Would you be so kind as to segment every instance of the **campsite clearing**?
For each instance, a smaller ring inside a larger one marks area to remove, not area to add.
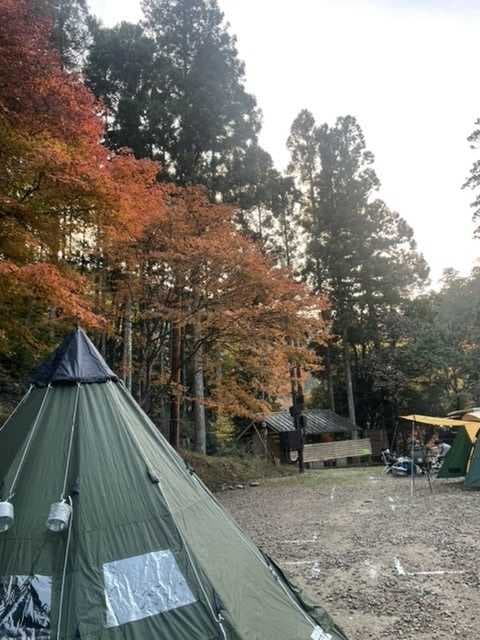
[[[255,542],[277,561],[295,581],[325,606],[353,640],[386,640],[390,638],[425,640],[445,640],[453,637],[465,640],[478,640],[480,588],[480,492],[464,490],[462,481],[434,481],[434,495],[430,495],[424,480],[417,479],[417,495],[411,500],[408,480],[383,476],[381,468],[323,470],[293,477],[264,481],[260,487],[219,494],[221,501]]]

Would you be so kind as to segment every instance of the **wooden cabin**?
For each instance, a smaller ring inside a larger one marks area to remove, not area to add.
[[[238,438],[249,443],[250,450],[256,455],[263,455],[272,459],[276,462],[288,463],[294,460],[294,451],[290,452],[287,447],[285,434],[295,432],[293,419],[288,410],[285,410],[260,417],[248,426]],[[307,409],[302,413],[306,417],[305,440],[305,445],[351,440],[352,433],[358,428],[346,418],[341,416],[330,410],[316,409]]]

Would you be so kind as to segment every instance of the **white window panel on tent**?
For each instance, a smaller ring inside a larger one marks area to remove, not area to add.
[[[114,627],[131,622],[136,621],[194,603],[195,599],[186,581],[179,568],[173,553],[169,550],[161,550],[106,563],[103,567],[107,613],[106,620],[106,627]]]

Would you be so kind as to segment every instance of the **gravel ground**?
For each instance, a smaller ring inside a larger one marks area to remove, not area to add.
[[[217,496],[253,540],[279,563],[291,578],[327,609],[352,640],[384,640],[389,639],[444,640],[449,639],[480,640],[480,493],[463,491],[462,482],[436,480],[431,496],[424,479],[417,479],[415,497],[411,499],[409,481],[383,476],[381,468],[338,469],[307,472],[304,476],[262,482],[261,486],[222,492]]]

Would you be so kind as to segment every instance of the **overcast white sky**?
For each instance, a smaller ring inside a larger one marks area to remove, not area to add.
[[[480,34],[480,0],[218,0],[236,36],[240,55],[246,64],[248,90],[255,94],[265,117],[261,143],[272,155],[279,168],[285,168],[288,158],[285,142],[293,119],[302,108],[310,108],[318,122],[333,122],[338,115],[352,114],[357,117],[365,133],[367,145],[376,156],[376,169],[382,183],[381,195],[390,207],[399,211],[414,228],[419,247],[431,266],[433,281],[438,280],[444,268],[451,266],[466,274],[480,255],[480,240],[474,240],[471,208],[473,193],[460,190],[472,163],[480,154],[472,151],[466,140],[480,111],[480,84],[478,80],[478,45]],[[90,0],[91,9],[107,24],[140,18],[140,0]]]

